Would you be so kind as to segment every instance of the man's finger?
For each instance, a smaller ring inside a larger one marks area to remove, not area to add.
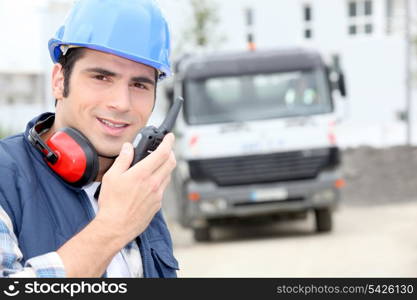
[[[165,191],[167,187],[171,181],[171,176],[167,176],[163,181],[160,188]]]
[[[173,152],[171,150],[170,158],[156,170],[155,171],[152,175],[153,176],[156,178],[165,178],[169,177],[176,165],[175,157]]]
[[[134,166],[131,168],[131,172],[141,173],[144,176],[149,176],[163,164],[169,159],[170,155],[175,139],[174,135],[172,133],[168,133],[164,138],[160,145],[158,146],[156,150],[140,161]]]
[[[126,171],[130,166],[133,159],[133,153],[134,153],[133,149],[133,145],[130,143],[124,143],[122,147],[119,155],[115,160],[113,164],[109,170],[107,172],[116,174],[120,174]]]

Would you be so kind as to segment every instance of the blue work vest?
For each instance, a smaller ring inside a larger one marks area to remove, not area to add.
[[[28,132],[36,122],[47,117],[51,113],[45,113],[29,122],[25,132],[0,140],[0,204],[12,221],[14,233],[16,234],[20,248],[23,254],[23,264],[29,259],[58,249],[87,225],[94,218],[94,212],[87,195],[82,189],[72,187],[66,183],[48,167],[41,154],[28,140]],[[138,236],[136,240],[140,249],[145,277],[176,277],[176,270],[178,270],[178,263],[173,254],[172,241],[161,211],[159,211],[144,232]]]

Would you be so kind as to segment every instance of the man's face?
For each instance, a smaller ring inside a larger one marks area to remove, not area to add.
[[[118,155],[122,144],[127,141],[132,142],[139,130],[144,127],[152,111],[155,95],[155,70],[151,67],[113,55],[89,49],[85,49],[82,57],[75,62],[69,82],[69,93],[68,97],[63,97],[64,76],[60,64],[54,66],[52,77],[53,94],[58,101],[56,108],[56,117],[54,128],[71,127],[78,129],[86,136],[100,154],[106,156],[113,156]]]

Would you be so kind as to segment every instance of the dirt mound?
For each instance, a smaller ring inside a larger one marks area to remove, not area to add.
[[[344,150],[342,160],[343,164],[342,169],[343,175],[347,183],[346,187],[342,191],[342,201],[344,204],[365,205],[413,201],[417,201],[417,147],[398,146],[396,147],[379,149],[368,147],[363,147],[348,149]]]

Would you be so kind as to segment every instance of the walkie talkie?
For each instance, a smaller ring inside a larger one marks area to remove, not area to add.
[[[144,128],[140,131],[141,138],[134,150],[134,158],[132,162],[132,166],[142,159],[147,156],[157,148],[162,141],[165,135],[171,131],[174,125],[184,100],[180,97],[177,97],[174,102],[161,125],[157,128],[154,126],[148,126]]]
[[[165,135],[172,130],[184,100],[180,97],[177,97],[174,102],[167,114],[166,118],[158,128],[154,126],[148,126],[142,129],[141,130],[138,135],[142,135],[137,145],[134,149],[134,157],[132,162],[131,167],[138,162],[147,156],[157,148],[162,141]],[[101,183],[95,193],[93,198],[98,199],[101,188]]]

